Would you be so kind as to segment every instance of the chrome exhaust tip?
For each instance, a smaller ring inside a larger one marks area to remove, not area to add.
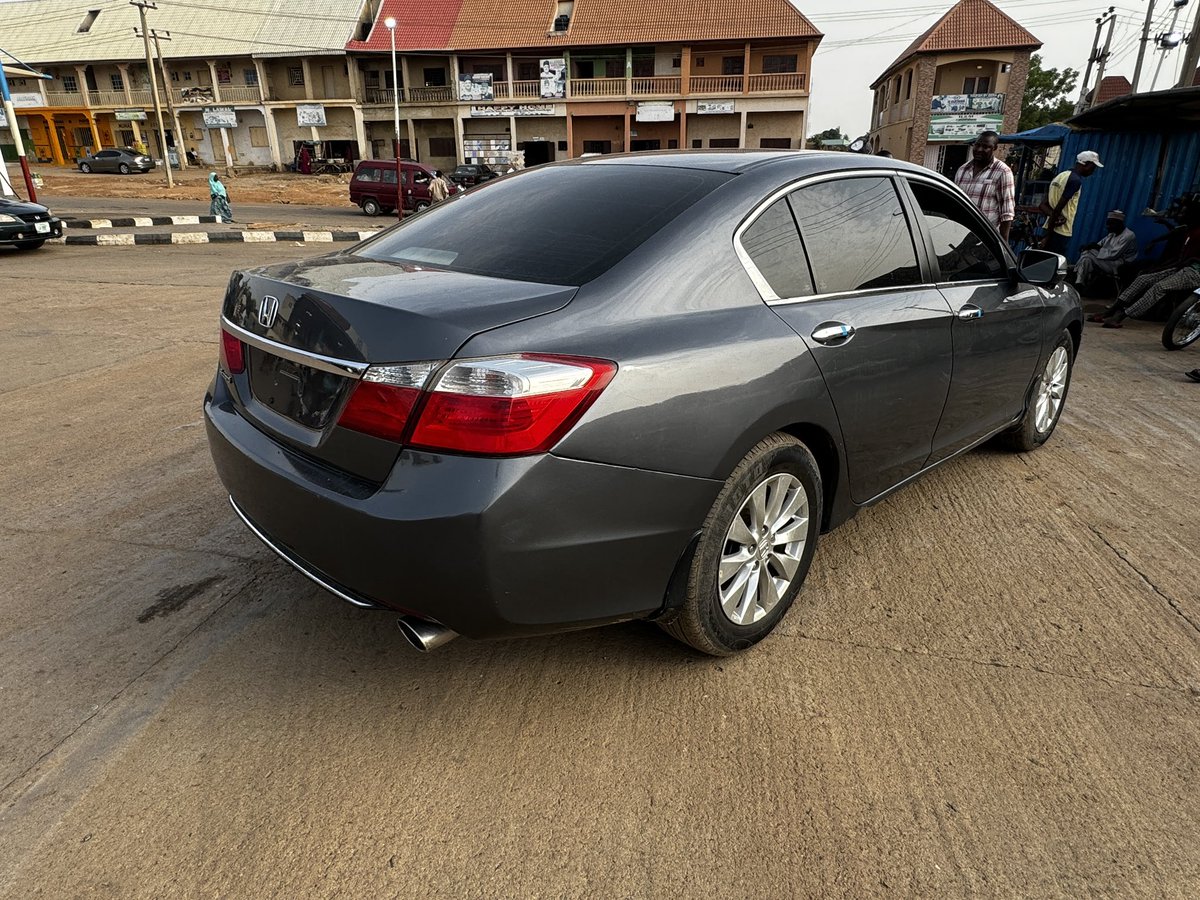
[[[397,622],[399,630],[415,649],[424,653],[432,652],[459,636],[457,633],[437,623],[411,616],[403,616]]]

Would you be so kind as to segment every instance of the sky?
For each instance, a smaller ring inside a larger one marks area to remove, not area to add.
[[[951,7],[956,0],[913,0],[905,3],[886,0],[791,0],[825,35],[815,57],[808,127],[809,135],[837,126],[853,138],[868,131],[872,99],[870,85],[909,44]],[[1132,76],[1149,0],[992,0],[999,7],[1042,41],[1043,67],[1085,69],[1095,33],[1095,20],[1111,5],[1115,5],[1117,17],[1106,74]],[[1175,84],[1185,47],[1167,53],[1157,85],[1161,89]],[[1157,0],[1153,34],[1168,31],[1174,10],[1172,0]],[[1142,89],[1146,89],[1162,54],[1149,48],[1143,68]],[[1192,0],[1179,16],[1179,31],[1189,32],[1200,0]]]

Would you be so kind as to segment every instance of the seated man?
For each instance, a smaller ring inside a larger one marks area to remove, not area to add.
[[[1138,254],[1136,234],[1126,226],[1126,217],[1124,211],[1112,210],[1106,217],[1106,235],[1097,243],[1089,244],[1083,247],[1075,269],[1075,283],[1082,293],[1090,295],[1089,287],[1097,288],[1101,282],[1116,278],[1123,267],[1136,260]]]
[[[1176,259],[1157,266],[1140,276],[1120,295],[1115,303],[1103,312],[1089,317],[1090,321],[1103,323],[1105,328],[1119,328],[1124,317],[1138,317],[1150,311],[1169,293],[1177,291],[1196,290],[1200,287],[1200,206],[1189,207],[1187,215],[1187,236]]]

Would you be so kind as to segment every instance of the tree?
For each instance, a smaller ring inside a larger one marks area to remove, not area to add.
[[[1074,114],[1074,102],[1069,98],[1077,84],[1079,72],[1068,67],[1063,69],[1061,73],[1056,69],[1042,69],[1040,55],[1035,54],[1030,57],[1030,68],[1022,103],[1022,109],[1018,130],[1022,131],[1065,120]]]
[[[807,145],[808,149],[820,149],[822,140],[832,140],[845,139],[848,137],[843,134],[839,126],[827,129],[817,134],[812,135],[808,140]]]

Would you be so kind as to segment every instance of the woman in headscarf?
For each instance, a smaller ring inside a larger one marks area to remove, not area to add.
[[[232,223],[232,212],[228,200],[228,196],[226,188],[215,172],[211,172],[209,177],[210,195],[210,215],[219,216],[223,222]]]

